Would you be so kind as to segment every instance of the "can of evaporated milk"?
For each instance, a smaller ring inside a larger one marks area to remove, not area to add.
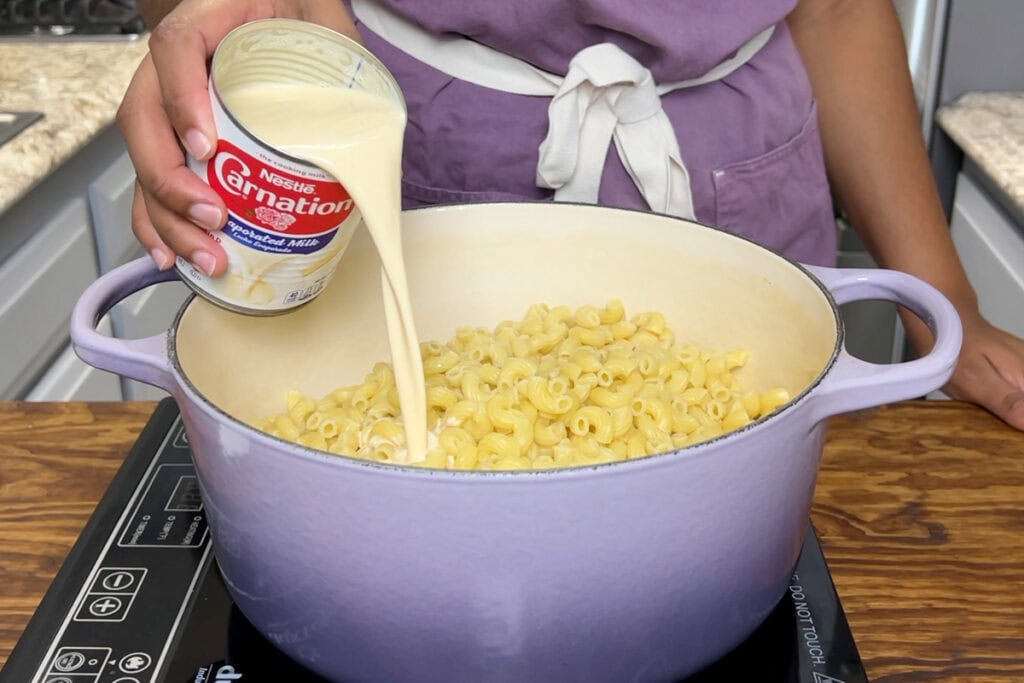
[[[180,256],[175,264],[183,281],[204,298],[230,310],[253,315],[277,315],[309,302],[323,290],[331,278],[361,220],[360,212],[340,182],[319,168],[273,148],[246,129],[244,112],[231,111],[220,94],[250,83],[301,84],[360,89],[392,101],[404,109],[402,94],[388,70],[361,45],[338,33],[311,23],[287,19],[252,21],[233,30],[221,41],[211,61],[209,89],[218,138],[216,151],[208,161],[189,160],[189,167],[221,195],[228,212],[225,228],[208,234],[226,251],[229,265],[225,275],[211,278]]]

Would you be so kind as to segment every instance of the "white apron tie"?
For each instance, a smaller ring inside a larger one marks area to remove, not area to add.
[[[372,0],[352,0],[353,13],[369,29],[412,57],[455,78],[500,91],[525,95],[550,97],[548,134],[540,146],[536,185],[554,190],[554,200],[596,203],[609,144],[613,138],[621,161],[651,210],[692,219],[694,215],[689,178],[672,125],[661,107],[660,94],[720,80],[750,60],[770,40],[774,26],[756,35],[731,56],[699,78],[658,85],[649,70],[613,43],[602,43],[585,48],[574,56],[564,77],[545,72],[524,61],[463,37],[433,34]]]

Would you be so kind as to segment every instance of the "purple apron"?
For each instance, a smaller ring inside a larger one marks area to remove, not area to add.
[[[746,64],[720,81],[664,94],[661,104],[673,125],[689,174],[697,220],[742,235],[796,260],[828,266],[835,263],[836,231],[812,94],[806,72],[784,20],[796,0],[676,0],[644,4],[643,10],[620,0],[560,0],[501,3],[484,0],[378,0],[432,32],[460,34],[554,73],[564,74],[574,54],[593,43],[613,42],[647,67],[659,83],[702,76],[762,29],[777,24],[770,41]],[[406,207],[439,203],[552,198],[552,191],[536,186],[537,149],[547,133],[549,99],[513,94],[461,81],[414,59],[357,23],[367,46],[392,71],[404,93],[409,111],[403,170],[403,194]],[[644,209],[647,205],[611,148],[598,195],[601,204]]]

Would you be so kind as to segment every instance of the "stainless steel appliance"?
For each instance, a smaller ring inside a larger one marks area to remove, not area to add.
[[[146,29],[139,13],[135,0],[0,0],[0,39],[35,40],[92,40],[135,39]]]

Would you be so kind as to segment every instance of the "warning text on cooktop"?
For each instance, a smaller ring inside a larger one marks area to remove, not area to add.
[[[191,548],[200,547],[206,540],[208,529],[195,470],[191,464],[163,464],[157,468],[132,512],[131,517],[123,529],[118,544],[123,547],[164,547]]]

